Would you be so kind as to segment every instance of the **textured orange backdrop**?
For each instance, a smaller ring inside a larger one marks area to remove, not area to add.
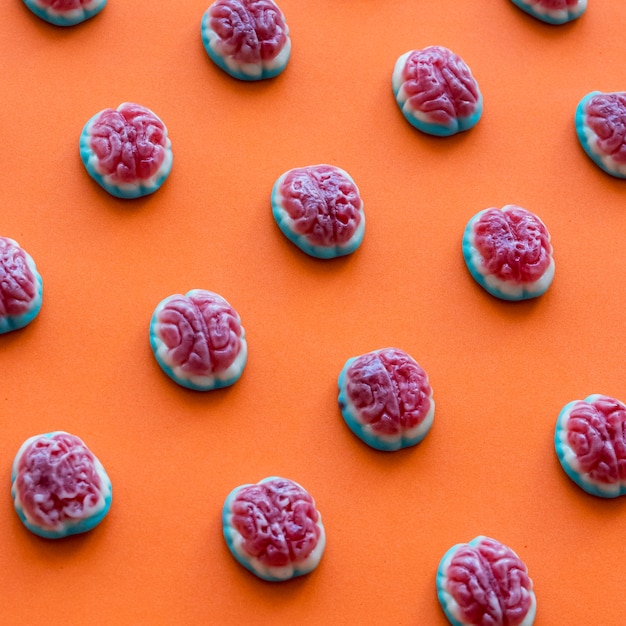
[[[0,503],[2,622],[9,624],[383,624],[444,626],[434,589],[439,558],[452,545],[485,533],[511,546],[527,564],[538,596],[537,626],[622,626],[626,621],[624,542],[626,499],[606,501],[587,495],[565,476],[553,450],[556,415],[567,402],[599,392],[624,399],[626,184],[596,168],[578,145],[572,121],[577,103],[590,90],[626,90],[625,42],[626,3],[592,0],[584,17],[562,28],[543,25],[504,0],[359,0],[280,0],[294,42],[291,61],[279,78],[255,84],[237,82],[215,67],[203,50],[199,30],[207,0],[111,0],[102,13],[80,26],[61,30],[38,19],[18,0],[0,5],[0,134],[0,234],[15,239],[34,257],[45,283],[42,313],[28,328],[0,337],[1,406],[0,471],[6,488]],[[53,542],[36,538],[20,524],[10,498],[10,466],[20,444],[31,435],[61,429],[82,437],[106,466],[113,483],[113,505],[103,524],[84,536]],[[285,584],[263,583],[234,562],[221,535],[221,506],[231,488],[272,475],[288,476],[309,489],[322,513],[328,537],[326,553],[314,574]],[[336,378],[347,357],[386,346],[402,347],[428,371],[437,406],[433,430],[417,448],[389,454],[373,451],[353,436],[338,413]],[[195,288],[217,291],[239,311],[249,341],[249,360],[241,380],[228,390],[197,394],[174,384],[159,369],[148,345],[148,324],[160,299]],[[552,234],[557,273],[551,289],[537,301],[510,304],[490,297],[471,279],[461,256],[461,236],[467,220],[481,209],[515,202],[540,215]],[[324,262],[307,257],[285,239],[272,219],[269,198],[274,180],[288,168],[326,162],[346,169],[361,188],[368,223],[362,248],[348,258]],[[157,194],[137,201],[114,200],[88,177],[77,154],[81,127],[95,112],[133,100],[154,110],[169,127],[174,153],[173,173]],[[450,47],[470,65],[484,95],[484,116],[472,131],[445,140],[421,135],[404,120],[391,93],[391,72],[398,55],[434,44]]]

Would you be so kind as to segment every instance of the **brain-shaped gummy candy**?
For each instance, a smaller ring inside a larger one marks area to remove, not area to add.
[[[230,75],[241,80],[251,81],[275,77],[284,70],[290,57],[291,45],[289,30],[282,12],[272,0],[216,0],[207,10],[203,16],[201,24],[201,35],[205,49],[209,56],[219,67]]]
[[[94,16],[102,10],[106,4],[106,0],[23,0],[27,7],[35,14],[42,19],[57,26],[71,26],[82,22]]]
[[[166,374],[180,385],[191,389],[204,391],[229,386],[236,382],[242,374],[247,358],[247,343],[239,315],[224,298],[210,291],[195,289],[184,295],[176,294],[165,299],[155,308],[150,327],[150,342],[157,361]]]
[[[578,138],[587,155],[604,171],[618,178],[626,178],[626,92],[603,93],[597,91],[587,94],[580,102],[575,113],[575,123]]]
[[[30,255],[23,250],[16,241],[0,236],[0,333],[4,333],[27,326],[38,314],[42,303],[42,280]]]
[[[239,486],[230,493],[225,502],[222,517],[224,537],[231,552],[239,563],[262,579],[273,581],[282,581],[306,574],[317,568],[325,547],[325,533],[320,514],[311,495],[300,485],[288,479],[271,476],[257,483]]]
[[[557,422],[555,436],[555,446],[558,458],[567,475],[586,492],[600,497],[611,498],[626,494],[626,405],[620,401],[604,395],[594,394],[583,400],[578,400],[568,403],[560,412]]]
[[[396,63],[392,78],[392,86],[397,103],[406,119],[414,126],[423,132],[438,136],[448,136],[472,128],[482,116],[483,100],[477,83],[465,62],[457,55],[446,48],[439,46],[431,46],[420,50],[410,51],[400,56]]]
[[[123,103],[116,109],[106,109],[93,116],[84,127],[80,139],[80,154],[84,165],[91,177],[107,191],[117,197],[130,199],[151,194],[161,186],[171,171],[173,159],[171,144],[165,125],[151,110],[134,103]]]
[[[57,431],[47,434],[31,437],[21,446],[14,460],[12,472],[12,494],[15,508],[24,525],[34,533],[42,537],[54,539],[89,531],[102,521],[110,507],[112,494],[110,481],[101,463],[79,438],[66,432]]]
[[[396,348],[384,348],[349,359],[344,366],[339,376],[339,405],[344,419],[351,430],[367,444],[379,450],[392,451],[415,445],[425,437],[433,423],[435,406],[427,375],[415,360],[405,352]]]
[[[462,246],[465,262],[471,274],[478,283],[493,296],[507,300],[522,300],[537,297],[545,292],[553,280],[555,267],[550,236],[543,222],[534,214],[516,205],[507,205],[501,209],[491,208],[483,210],[470,219],[464,233]]]
[[[557,25],[569,22],[579,17],[585,12],[587,4],[587,0],[511,0],[514,4],[527,13],[544,22]]]
[[[452,547],[443,557],[438,568],[436,585],[439,601],[450,623],[456,626],[531,626],[534,622],[536,611],[536,600],[532,583],[525,565],[511,549],[496,540],[480,536],[466,544],[459,544]]]
[[[334,166],[324,164],[291,169],[279,177],[273,187],[271,199],[273,216],[284,235],[302,250],[312,256],[325,259],[347,255],[355,251],[360,245],[363,239],[365,227],[365,216],[359,190],[354,181],[347,172]]]

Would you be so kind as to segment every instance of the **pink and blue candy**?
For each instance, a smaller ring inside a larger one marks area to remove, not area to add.
[[[442,558],[437,571],[436,585],[439,602],[449,622],[454,626],[532,626],[536,613],[536,598],[526,566],[512,549],[498,541],[480,535],[468,543],[458,544],[449,549]]]
[[[170,296],[161,301],[154,311],[150,326],[150,343],[155,357],[162,370],[179,385],[194,390],[205,391],[233,385],[242,375],[247,359],[247,343],[239,315],[225,299],[216,293],[196,288],[185,295],[177,294]]]
[[[271,196],[271,202],[274,219],[285,236],[303,251],[313,257],[327,259],[348,255],[355,251],[362,243],[365,230],[365,217],[362,200],[356,183],[346,171],[331,165],[321,164],[291,169],[281,175],[274,184]]]
[[[344,420],[353,433],[373,448],[385,451],[393,451],[416,445],[425,437],[433,424],[435,407],[432,390],[426,373],[416,361],[404,351],[396,348],[385,348],[348,359],[340,373],[338,381],[339,391],[338,402]]]
[[[585,11],[587,7],[587,0],[511,0],[515,5],[527,13],[544,22],[555,25],[559,25],[567,23],[580,17]]]
[[[558,458],[564,471],[577,485],[589,494],[605,498],[614,498],[626,494],[626,404],[612,397],[594,393],[583,400],[576,400],[569,403],[562,409],[558,417],[555,434],[555,447]]]
[[[302,486],[291,480],[278,477],[269,477],[256,484],[240,485],[227,496],[222,512],[223,534],[229,549],[237,561],[250,572],[267,581],[277,582],[308,574],[318,566],[325,548],[326,536],[321,516],[312,497]]]
[[[111,482],[102,464],[80,438],[63,431],[56,431],[27,439],[20,448],[13,463],[11,492],[16,512],[25,526],[35,534],[45,538],[56,539],[89,531],[99,524],[108,513],[112,498]]]
[[[106,6],[106,0],[24,0],[25,4],[35,15],[48,22],[57,26],[72,26],[83,22],[99,13]]]
[[[201,36],[204,47],[211,60],[224,71],[235,78],[245,81],[252,81],[272,78],[283,72],[289,60],[291,49],[291,41],[283,13],[272,0],[216,0],[204,13],[201,23]]]
[[[12,239],[0,236],[0,334],[19,329],[29,324],[39,313],[41,307],[43,290],[42,279],[31,256]]]
[[[544,223],[533,213],[516,205],[506,205],[502,209],[491,208],[481,211],[469,220],[463,236],[462,247],[465,262],[473,278],[490,294],[501,299],[515,301],[538,297],[548,289],[554,277],[555,267],[550,235]]]
[[[140,105],[126,102],[122,104],[116,109],[106,109],[93,116],[84,126],[80,139],[80,156],[89,175],[102,187],[113,196],[126,199],[133,199],[153,193],[162,185],[170,173],[173,161],[172,148],[167,129],[161,119],[149,109]]]
[[[483,98],[477,82],[464,60],[452,51],[442,46],[430,46],[420,50],[412,50],[400,56],[396,62],[392,77],[392,87],[397,103],[408,122],[422,132],[437,136],[449,136],[469,129],[476,125],[482,115],[483,105]]]

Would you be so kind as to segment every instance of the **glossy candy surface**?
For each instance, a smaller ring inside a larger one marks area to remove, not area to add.
[[[456,54],[443,46],[431,46],[420,50],[412,50],[399,57],[396,63],[392,78],[392,86],[397,103],[406,119],[414,126],[423,132],[438,136],[448,136],[472,128],[482,116],[483,99],[478,84],[466,63]]]
[[[514,4],[527,13],[538,19],[547,23],[557,25],[569,22],[581,16],[585,11],[587,7],[587,0],[511,0]]]
[[[37,270],[35,263],[28,253],[20,247],[16,241],[0,236],[0,334],[24,327],[32,321],[39,313],[42,302],[42,280]]]
[[[579,140],[586,153],[596,165],[609,174],[618,178],[626,178],[626,92],[601,93],[597,91],[587,94],[578,105],[575,116],[576,131]]]
[[[317,567],[325,547],[325,533],[320,514],[311,495],[302,487],[289,479],[269,477],[256,484],[241,485],[231,492],[225,502],[222,515],[224,537],[231,552],[238,562],[261,578],[271,581],[281,581],[307,574]]]
[[[290,56],[291,44],[288,27],[280,8],[271,0],[216,0],[207,10],[203,16],[201,26],[201,36],[207,54],[219,67],[230,75],[241,80],[251,81],[275,77],[285,69]]]
[[[242,373],[247,359],[247,343],[239,315],[224,298],[210,291],[195,289],[185,295],[175,294],[165,299],[155,308],[150,327],[150,343],[157,361],[165,373],[182,386],[192,389],[204,391],[229,386],[238,380]]]
[[[365,227],[365,216],[359,190],[351,176],[343,170],[331,165],[323,164],[291,169],[280,176],[274,185],[271,200],[273,216],[284,235],[303,251],[314,257],[327,259],[350,254],[359,247],[363,239]]]
[[[80,139],[80,154],[84,165],[91,177],[107,191],[117,197],[131,199],[151,194],[161,186],[171,171],[173,159],[171,144],[165,125],[152,111],[140,105],[132,103],[123,103],[116,109],[106,109],[93,116],[84,127]]]
[[[94,16],[102,10],[106,4],[106,0],[23,0],[27,7],[36,15],[42,19],[52,24],[59,26],[70,26],[78,24]]]
[[[554,276],[555,266],[549,232],[538,216],[516,205],[506,205],[502,209],[492,208],[483,210],[470,219],[464,233],[462,246],[465,262],[472,276],[483,288],[496,297],[507,300],[520,300],[532,298],[542,295],[549,288]]]
[[[525,565],[511,549],[498,541],[487,537],[479,536],[468,543],[455,545],[443,556],[438,569],[436,583],[439,602],[452,626],[531,626],[534,622],[536,611],[536,600],[532,583]]]
[[[568,403],[559,414],[555,435],[555,446],[558,458],[564,470],[571,479],[586,492],[600,497],[611,498],[626,494],[626,405],[615,398],[594,393],[583,400],[578,400]]]
[[[12,471],[12,494],[15,508],[24,525],[34,533],[42,537],[54,539],[89,531],[102,521],[110,508],[111,500],[111,483],[101,463],[78,437],[62,431],[57,431],[48,434],[31,437],[22,445],[15,458]]]
[[[415,445],[425,437],[433,423],[435,406],[432,391],[426,374],[416,361],[405,352],[396,348],[384,348],[347,360],[339,376],[339,405],[345,421],[352,431],[366,443],[376,449],[390,451]]]

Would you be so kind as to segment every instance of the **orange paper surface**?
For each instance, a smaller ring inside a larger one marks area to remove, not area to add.
[[[573,119],[577,102],[590,91],[626,91],[624,52],[626,3],[592,0],[584,17],[564,27],[545,26],[505,0],[280,1],[292,33],[292,56],[286,71],[274,80],[245,84],[226,75],[209,60],[200,40],[200,20],[208,4],[199,0],[138,2],[111,0],[100,15],[77,27],[61,29],[39,20],[18,0],[0,6],[1,235],[15,239],[34,257],[44,281],[44,302],[39,316],[29,327],[0,337],[2,425],[0,471],[6,488],[0,502],[2,621],[8,624],[373,624],[441,626],[447,623],[436,597],[434,575],[447,548],[484,533],[511,546],[527,565],[537,593],[537,626],[626,624],[623,548],[626,499],[607,501],[585,494],[562,471],[552,445],[557,414],[566,403],[597,392],[624,399],[626,182],[609,177],[591,162],[577,142]],[[10,499],[10,464],[24,439],[51,430],[66,430],[81,437],[105,465],[113,484],[113,505],[104,522],[89,534],[58,541],[41,540],[22,527]],[[221,507],[231,488],[273,475],[289,477],[311,491],[328,532],[326,552],[317,571],[282,585],[262,582],[235,562],[221,535]],[[355,437],[342,420],[337,403],[337,376],[347,358],[388,345],[406,349],[428,372],[437,407],[433,429],[419,446],[396,453],[375,452]],[[147,333],[153,309],[164,297],[196,288],[218,292],[238,310],[248,338],[249,360],[241,380],[229,389],[206,393],[187,391],[166,377],[152,356]],[[551,232],[557,272],[550,291],[535,301],[515,303],[494,300],[471,279],[461,255],[461,236],[468,219],[482,208],[516,203],[538,214]],[[289,168],[328,162],[349,171],[361,189],[367,220],[364,243],[351,257],[325,262],[308,257],[284,238],[271,216],[270,193],[275,179]],[[96,112],[130,100],[151,108],[169,128],[174,154],[173,173],[158,192],[144,199],[123,202],[107,194],[85,173],[77,145],[83,125]],[[406,123],[391,93],[391,72],[401,53],[440,44],[464,57],[484,95],[484,114],[476,128],[446,140],[423,135]]]

